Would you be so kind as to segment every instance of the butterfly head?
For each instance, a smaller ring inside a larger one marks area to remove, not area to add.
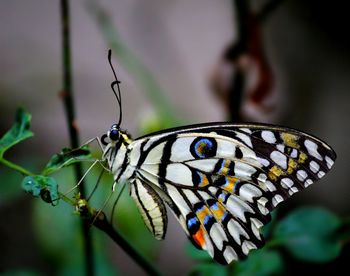
[[[105,145],[110,144],[114,145],[120,142],[124,144],[130,144],[132,140],[129,134],[125,131],[120,129],[119,125],[117,124],[113,124],[107,132],[107,133],[102,136],[101,138],[101,142]],[[106,141],[106,138],[110,139],[108,140],[110,141]]]
[[[107,133],[107,135],[110,140],[114,142],[117,142],[120,138],[121,137],[120,130],[119,126],[117,124],[113,124]]]

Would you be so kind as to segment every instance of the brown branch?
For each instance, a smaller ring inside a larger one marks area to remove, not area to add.
[[[127,242],[122,235],[117,232],[113,227],[113,226],[108,220],[106,214],[100,210],[98,212],[94,209],[89,207],[87,201],[84,199],[79,199],[76,206],[77,210],[82,218],[89,226],[93,225],[94,226],[105,233],[117,244],[123,249],[123,251],[129,255],[148,275],[161,275],[148,261]]]
[[[63,92],[60,94],[64,103],[66,117],[70,138],[71,148],[78,148],[79,144],[79,137],[76,120],[72,84],[71,60],[70,41],[70,28],[69,5],[69,0],[60,0],[62,32],[62,39],[63,81]],[[84,243],[85,263],[86,275],[94,275],[94,261],[91,235],[89,235],[89,224],[83,219],[81,224]],[[76,163],[74,166],[76,180],[81,179],[83,175],[82,167],[80,163]],[[86,193],[83,184],[79,186],[79,193],[84,197]]]

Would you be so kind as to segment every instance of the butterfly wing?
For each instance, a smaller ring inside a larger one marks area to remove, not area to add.
[[[253,249],[262,247],[264,243],[259,229],[270,220],[269,212],[281,202],[296,192],[308,186],[326,174],[333,164],[336,157],[334,151],[326,144],[313,136],[291,129],[266,125],[237,125],[220,123],[192,126],[170,130],[135,140],[130,146],[130,165],[135,167],[135,178],[147,184],[159,194],[162,199],[166,201],[176,215],[182,226],[192,242],[199,248],[206,250],[216,261],[225,264],[237,259],[242,259]]]
[[[137,178],[131,183],[130,194],[135,201],[138,208],[147,227],[151,232],[157,240],[161,240],[165,237],[167,226],[167,216],[166,209],[162,200],[154,189],[151,188],[147,183]]]

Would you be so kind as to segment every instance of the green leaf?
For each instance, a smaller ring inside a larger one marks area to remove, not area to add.
[[[190,273],[189,274],[189,275],[194,276],[194,275],[199,276],[197,275],[204,276],[226,276],[227,274],[227,267],[216,263],[211,262],[213,263],[202,263],[194,267]]]
[[[308,208],[301,208],[293,212],[280,222],[276,227],[273,237],[282,245],[295,257],[310,262],[325,262],[333,260],[340,254],[341,248],[341,242],[338,234],[338,230],[341,225],[341,220],[334,214],[324,209],[315,207],[310,207]]]
[[[60,153],[58,153],[52,156],[52,157],[42,172],[43,175],[48,175],[53,173],[63,168],[71,165],[78,162],[82,162],[83,161],[91,158],[92,156],[88,146],[85,146],[80,148],[76,149],[63,148]]]
[[[33,136],[33,133],[29,130],[31,118],[31,115],[21,108],[19,108],[16,112],[15,122],[11,128],[11,129],[6,132],[0,140],[0,158],[2,158],[5,152],[10,148],[16,144],[28,138]]]
[[[54,178],[38,175],[34,176],[28,176],[23,179],[22,184],[22,188],[27,192],[31,194],[35,197],[41,196],[41,197],[45,202],[50,203],[56,203],[58,198],[58,187],[57,183]]]
[[[281,275],[283,271],[283,261],[280,255],[277,251],[273,251],[265,249],[261,249],[259,250],[255,250],[251,252],[246,260],[239,262],[235,263],[234,267],[234,271],[235,271],[234,275],[239,276],[260,276]]]
[[[198,249],[190,242],[189,241],[186,245],[186,251],[187,255],[189,255],[192,259],[196,260],[205,261],[211,261],[212,259],[208,253],[207,252],[207,251],[202,250]]]

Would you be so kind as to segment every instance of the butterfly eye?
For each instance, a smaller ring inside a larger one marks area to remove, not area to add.
[[[117,141],[119,138],[119,133],[118,129],[116,129],[112,128],[109,133],[109,138],[113,141]]]

